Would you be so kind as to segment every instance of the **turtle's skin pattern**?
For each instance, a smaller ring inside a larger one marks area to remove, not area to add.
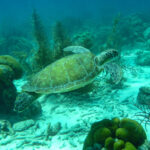
[[[71,91],[83,87],[93,81],[94,78],[99,74],[101,70],[98,70],[94,60],[95,56],[90,52],[85,52],[87,53],[74,54],[69,56],[63,57],[65,58],[60,59],[49,65],[34,76],[28,83],[23,86],[23,91],[30,92],[40,93],[44,94],[51,93],[59,93]]]

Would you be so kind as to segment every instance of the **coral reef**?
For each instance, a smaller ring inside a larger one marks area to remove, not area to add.
[[[1,110],[3,110],[5,112],[9,112],[13,110],[15,100],[17,95],[17,91],[16,88],[12,82],[6,83],[5,85],[5,83],[0,81],[0,105],[3,106]]]
[[[20,24],[20,25],[15,23],[13,24],[8,20],[4,20],[6,21],[1,21],[0,28],[0,55],[13,55],[11,54],[15,51],[20,52],[20,51],[24,51],[28,53],[33,47],[32,43],[30,39],[31,39],[29,34],[30,34],[29,28],[27,27],[29,27],[27,23]]]
[[[18,62],[17,63],[16,59],[11,56],[7,55],[2,55],[4,56],[0,56],[0,100],[1,106],[2,106],[6,107],[4,108],[6,112],[8,111],[12,111],[12,110],[14,106],[14,102],[16,98],[17,92],[16,88],[13,83],[12,81],[15,79],[19,79],[22,76],[23,72],[22,68]]]
[[[14,78],[12,79],[18,79],[22,76],[23,72],[22,68],[16,59],[11,56],[7,55],[3,55],[1,56],[0,57],[0,64],[3,65],[7,65],[8,66],[13,70],[14,74]]]
[[[137,102],[140,104],[150,105],[150,87],[148,86],[144,86],[140,87],[137,98]]]
[[[27,94],[29,93],[23,92],[19,93],[18,94],[15,101],[14,110],[15,111],[21,116],[25,118],[35,117],[39,114],[41,113],[41,105],[38,101],[34,102],[33,102],[38,96],[37,94],[33,93]],[[30,102],[30,107],[29,105]],[[17,108],[16,106],[17,104]]]
[[[135,61],[137,65],[144,66],[150,66],[150,52],[148,51],[139,51],[141,52],[137,52],[137,56]]]
[[[84,143],[83,150],[88,150],[89,148],[93,149],[94,144],[99,144],[103,147],[107,148],[109,150],[119,150],[123,149],[128,150],[136,150],[140,145],[144,144],[145,141],[147,137],[146,138],[146,134],[143,128],[139,123],[134,120],[133,120],[126,118],[120,120],[117,118],[115,118],[111,120],[105,119],[101,121],[94,123],[93,124],[86,138]]]
[[[32,74],[32,70],[31,66],[28,62],[27,60],[30,58],[30,54],[32,53],[32,49],[31,51],[27,53],[27,51],[14,51],[12,52],[12,56],[16,58],[19,62],[21,65],[22,67],[23,65],[23,71],[25,76],[31,75]]]
[[[150,39],[150,27],[148,27],[148,29],[147,27],[143,33],[143,35],[146,40]]]
[[[46,32],[43,25],[41,20],[39,16],[36,11],[35,9],[33,12],[32,19],[33,17],[34,32],[34,36],[37,42],[38,46],[38,48],[34,54],[32,60],[32,65],[31,65],[33,72],[37,72],[49,64],[53,61],[53,58],[52,53],[50,49],[48,37],[46,34]]]
[[[100,34],[100,33],[95,36],[99,36],[99,39],[104,42],[102,44],[101,42],[100,50],[102,51],[103,49],[110,48],[115,48],[122,51],[124,46],[134,47],[138,47],[142,45],[143,48],[143,46],[147,49],[149,49],[150,48],[149,31],[149,24],[150,24],[149,20],[145,20],[145,19],[142,15],[138,14],[133,14],[126,16],[124,16],[119,14],[114,18],[112,26],[108,25],[102,28],[101,27],[102,31],[100,30],[97,32],[101,32],[101,36],[98,35]]]
[[[12,68],[7,65],[2,65],[4,64],[0,65],[0,79],[7,82],[7,80],[12,81],[14,77],[14,71],[11,69]]]
[[[3,55],[1,56],[0,57],[0,102],[1,106],[5,106],[1,109],[5,112],[12,112],[14,108],[14,104],[15,104],[18,98],[17,97],[21,96],[20,101],[19,100],[20,107],[30,98],[26,96],[26,99],[25,100],[22,92],[22,95],[18,94],[16,88],[13,83],[13,80],[21,78],[23,74],[23,70],[21,66],[17,60],[11,56],[7,55]],[[20,114],[23,117],[27,117],[36,116],[40,111],[41,113],[41,107],[39,103],[37,101],[36,104],[32,104],[26,111]]]
[[[80,32],[74,35],[72,39],[74,45],[80,45],[88,49],[91,49],[93,46],[94,40],[93,42],[93,37],[90,32],[86,31],[82,31],[82,33],[80,30]]]
[[[61,22],[57,22],[54,27],[53,30],[53,43],[51,47],[50,46],[50,42],[47,35],[42,22],[39,16],[35,10],[34,10],[32,15],[34,28],[34,36],[37,42],[38,47],[32,58],[31,62],[32,62],[31,68],[34,73],[39,71],[46,66],[50,64],[56,60],[64,56],[63,52],[63,48],[64,48],[69,45],[71,45],[71,41],[68,36]]]
[[[67,33],[64,27],[61,22],[57,22],[54,27],[53,30],[53,44],[54,42],[53,47],[53,54],[54,60],[56,60],[64,56],[64,54],[63,49],[68,46],[71,45],[71,41],[68,35],[67,34]]]
[[[121,120],[119,125],[120,129],[119,127],[116,131],[116,137],[125,141],[128,141],[135,145],[137,147],[143,144],[146,138],[146,134],[143,128],[137,121],[126,118],[125,118]],[[124,132],[123,134],[124,130],[126,132],[125,134],[127,134],[126,138],[125,136],[124,138]],[[122,133],[122,129],[124,129],[123,131]]]
[[[150,27],[148,26],[143,33],[144,39],[145,42],[148,49],[150,49]]]
[[[32,20],[28,20],[29,25],[34,25],[28,31],[26,26],[14,32],[7,32],[7,35],[0,35],[0,53],[6,56],[0,56],[0,117],[10,121],[4,120],[0,120],[0,149],[60,149],[81,150],[83,145],[83,139],[86,135],[92,122],[95,122],[85,140],[83,150],[150,150],[150,134],[150,87],[147,85],[143,86],[148,80],[150,76],[150,14],[146,20],[139,14],[135,14],[127,16],[118,15],[112,20],[111,20],[117,10],[109,10],[99,6],[99,11],[95,10],[94,3],[90,7],[89,12],[85,12],[87,9],[83,7],[76,13],[73,12],[69,14],[71,17],[64,20],[66,13],[61,14],[52,14],[51,12],[55,12],[62,6],[55,4],[56,8],[48,13],[47,8],[53,8],[48,6],[40,15],[45,15],[42,19],[35,10],[33,11]],[[113,61],[104,65],[104,68],[95,65],[103,64],[106,61],[104,56],[100,63],[98,57],[94,57],[102,51],[111,48],[117,49],[123,58],[118,64]],[[83,55],[85,51],[88,53],[92,52],[92,61]],[[17,21],[15,15],[15,21],[8,26],[16,26],[21,20]],[[100,118],[111,118],[115,116],[122,118],[106,119],[95,123]],[[102,68],[103,72],[99,75],[95,74],[95,70],[99,70]],[[132,104],[135,99],[139,104],[136,109]],[[35,92],[42,94],[49,94],[38,98],[39,95],[34,93]],[[70,3],[64,3],[68,12]],[[91,16],[89,13],[94,10],[97,15]],[[20,14],[19,18],[26,20],[29,19]],[[20,34],[26,31],[30,38]],[[141,125],[145,125],[145,127],[148,137],[147,137]],[[28,79],[28,85],[22,86]],[[72,54],[78,57],[73,60]],[[41,6],[39,9],[38,4],[35,5],[41,12]],[[59,18],[61,22],[53,22]],[[22,80],[14,81],[15,79],[19,79],[23,76]],[[79,18],[70,18],[79,15]],[[132,120],[124,117],[135,118]],[[134,121],[140,119],[139,123]],[[16,57],[19,63],[13,58]],[[62,7],[59,12],[63,11]],[[125,70],[121,69],[125,66]],[[138,7],[134,8],[133,12]],[[13,129],[12,128],[10,122],[12,123]],[[12,111],[14,107],[15,111]],[[139,93],[137,94],[139,88]]]
[[[121,25],[119,29],[119,32],[122,37],[122,41],[124,45],[128,45],[127,44],[132,46],[136,44],[138,42],[144,42],[144,38],[143,33],[145,30],[149,25],[148,20],[147,22],[146,20],[144,24],[144,19],[140,14],[131,14],[131,15],[123,17],[120,21]]]
[[[0,136],[1,134],[3,138],[5,138],[9,135],[13,135],[15,133],[12,127],[10,122],[6,120],[0,120]]]
[[[41,115],[42,110],[41,105],[38,101],[36,101],[32,103],[28,108],[21,112],[17,112],[18,116],[19,116],[23,119],[31,119],[29,118],[34,119],[35,119],[40,115]]]
[[[122,46],[122,38],[119,32],[119,28],[118,25],[119,27],[120,18],[120,14],[118,14],[114,19],[113,21],[112,30],[110,34],[107,39],[105,47],[105,49],[112,48],[120,50]]]
[[[33,46],[26,38],[22,37],[19,37],[11,36],[7,38],[3,38],[0,43],[0,47],[1,51],[0,54],[3,55],[7,54],[12,55],[13,52],[16,51],[18,52],[23,51],[29,52],[32,48]]]

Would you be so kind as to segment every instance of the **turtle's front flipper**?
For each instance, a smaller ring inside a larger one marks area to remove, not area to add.
[[[23,92],[21,93],[19,93],[16,99],[14,106],[14,111],[16,111],[18,113],[22,112],[32,104],[39,96],[39,95],[35,93],[31,93]]]
[[[123,78],[123,71],[122,67],[118,64],[114,62],[109,62],[111,63],[107,63],[104,67],[104,71],[105,69],[106,74],[109,74],[109,81],[114,84],[117,85],[120,83],[121,83],[121,82]]]

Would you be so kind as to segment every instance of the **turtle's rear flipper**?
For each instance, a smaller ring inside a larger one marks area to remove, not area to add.
[[[18,113],[22,112],[27,108],[37,99],[38,95],[34,94],[36,93],[31,93],[23,92],[19,94],[18,95],[15,102],[14,107],[14,111]]]

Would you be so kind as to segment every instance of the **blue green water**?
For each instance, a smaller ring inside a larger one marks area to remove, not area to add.
[[[125,141],[121,148],[127,148],[127,150],[150,150],[150,0],[48,0],[0,0],[0,149],[5,150],[109,150],[108,143],[111,150],[115,150],[114,146],[120,139]],[[124,133],[128,136],[122,137],[123,129],[125,129]],[[116,117],[118,122],[111,122]],[[111,138],[112,136],[112,142],[105,141]],[[99,122],[96,128],[94,122]],[[88,140],[85,141],[89,132]]]
[[[88,18],[90,17],[91,19],[96,16],[98,18],[99,18],[116,15],[114,14],[119,13],[127,14],[136,13],[145,13],[148,15],[150,10],[149,9],[149,4],[150,4],[149,0],[137,1],[138,0],[126,1],[121,1],[117,0],[113,1],[107,0],[93,0],[95,1],[89,0],[81,0],[83,1],[75,0],[77,1],[65,0],[62,1],[58,0],[43,0],[45,1],[39,0],[38,2],[35,0],[25,0],[27,1],[21,0],[17,0],[13,1],[9,0],[1,0],[0,4],[0,16],[1,20],[5,20],[12,22],[12,24],[23,23],[29,19],[31,15],[33,7],[34,8],[36,8],[42,17],[49,21],[51,21],[64,18],[73,16],[78,17],[84,17]]]

